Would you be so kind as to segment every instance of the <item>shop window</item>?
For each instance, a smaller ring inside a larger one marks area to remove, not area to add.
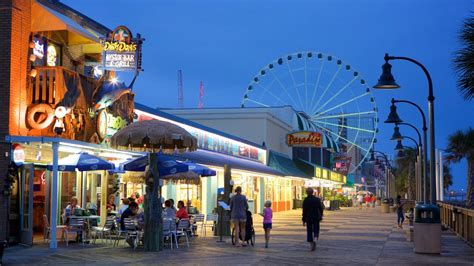
[[[59,208],[60,206],[60,213],[64,212],[63,211],[69,204],[72,198],[78,198],[77,183],[77,177],[75,172],[61,172],[61,176],[60,199]]]

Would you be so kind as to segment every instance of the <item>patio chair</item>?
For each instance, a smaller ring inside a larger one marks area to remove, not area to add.
[[[108,243],[106,236],[108,236],[108,238],[112,243],[112,230],[115,224],[115,218],[113,217],[107,217],[105,222],[103,226],[102,227],[98,226],[93,226],[92,228],[92,232],[94,232],[94,239],[93,243],[95,244],[95,243],[98,237],[99,238],[105,239],[106,243]]]
[[[67,230],[65,231],[66,235],[66,242],[68,245],[69,237],[69,233],[75,233],[77,237],[81,236],[81,241],[84,246],[86,240],[85,227],[85,219],[81,218],[70,218],[69,225],[67,226]]]
[[[190,226],[190,222],[189,219],[183,219],[179,220],[176,230],[176,237],[185,237],[187,246],[189,249],[189,242],[188,231]],[[178,244],[177,243],[177,248],[179,248]]]
[[[195,236],[198,229],[200,226],[201,231],[201,235],[203,235],[202,231],[203,231],[204,226],[205,216],[204,214],[197,214],[192,217],[194,217],[191,222],[192,235],[193,234]]]
[[[178,248],[178,246],[176,234],[176,225],[174,219],[163,219],[163,240],[169,239],[169,243],[172,250],[173,248],[173,239],[174,239],[176,247]]]
[[[203,227],[204,235],[206,235],[206,228],[208,228],[210,227],[213,232],[215,229],[215,227],[218,222],[218,214],[207,214],[205,222],[203,223]]]
[[[51,229],[48,218],[46,214],[43,215],[44,231],[44,241],[45,243],[51,239],[49,239],[50,237]],[[66,235],[67,227],[66,225],[57,225],[56,228],[57,233],[58,231],[61,232],[61,240],[63,240],[67,243],[65,236]]]
[[[134,249],[138,246],[138,242],[140,238],[139,230],[137,230],[137,227],[133,219],[129,218],[124,218],[125,232],[124,230],[125,236],[124,246],[126,243],[128,238],[131,238],[133,242],[133,245]]]

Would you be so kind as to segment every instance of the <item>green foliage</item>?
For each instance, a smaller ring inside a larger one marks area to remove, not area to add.
[[[458,88],[461,93],[465,99],[469,101],[474,99],[474,17],[471,17],[465,20],[460,36],[460,40],[463,46],[456,54],[456,56],[454,59],[454,65],[457,73],[459,77],[457,82]]]

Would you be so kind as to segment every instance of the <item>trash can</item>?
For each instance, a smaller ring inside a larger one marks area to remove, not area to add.
[[[441,229],[440,212],[439,208],[435,205],[429,204],[420,204],[415,206],[414,233],[414,249],[415,253],[420,253],[437,254],[441,253]]]
[[[381,212],[384,213],[389,213],[389,203],[388,199],[384,199],[382,202],[381,207]]]

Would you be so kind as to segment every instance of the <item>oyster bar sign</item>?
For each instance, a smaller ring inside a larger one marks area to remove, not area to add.
[[[287,142],[288,146],[293,147],[320,147],[322,144],[322,140],[321,133],[317,132],[305,131],[298,131],[300,132],[295,132],[288,134],[287,135]]]
[[[107,70],[122,71],[136,71],[141,70],[141,43],[144,39],[141,39],[139,34],[137,34],[137,38],[133,38],[130,30],[124,26],[119,26],[113,31],[107,39],[103,41],[103,69]]]

